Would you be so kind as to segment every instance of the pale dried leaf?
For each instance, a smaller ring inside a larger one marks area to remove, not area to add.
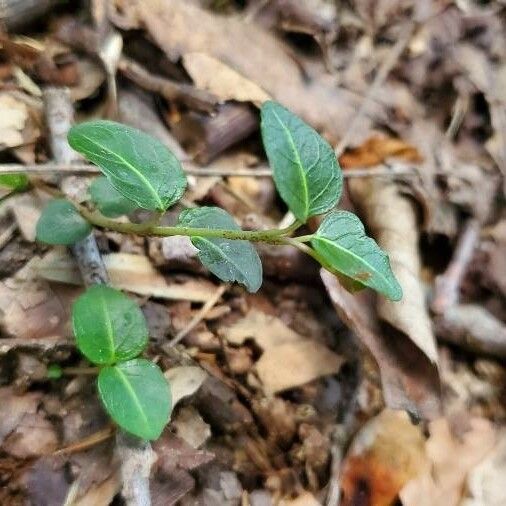
[[[372,178],[350,181],[351,195],[363,211],[366,223],[372,231],[380,247],[388,253],[392,268],[403,290],[403,299],[398,302],[393,302],[383,297],[378,298],[378,310],[381,318],[412,340],[426,355],[433,363],[437,364],[438,356],[435,339],[427,309],[424,290],[420,278],[421,265],[418,247],[419,241],[417,218],[413,203],[407,198],[401,195],[395,184]]]
[[[28,119],[28,107],[22,102],[17,100],[8,94],[2,93],[0,96],[0,109],[2,113],[0,116],[0,148],[13,147],[21,145],[24,141],[22,132]]]
[[[321,504],[315,497],[312,493],[305,491],[294,499],[287,498],[283,499],[279,502],[279,506],[321,506]]]
[[[105,80],[105,72],[98,63],[88,58],[81,58],[76,61],[79,75],[79,81],[77,85],[70,87],[70,93],[73,101],[79,101],[87,98],[96,93]]]
[[[463,486],[468,472],[481,462],[494,446],[497,440],[495,429],[490,421],[479,418],[472,418],[468,420],[469,426],[468,430],[459,436],[453,435],[446,419],[440,419],[433,422],[429,425],[430,437],[426,444],[426,449],[430,462],[430,469],[407,484],[399,494],[404,506],[457,506],[461,499]]]
[[[379,367],[385,402],[389,407],[396,409],[404,409],[421,418],[427,418],[431,419],[440,415],[440,385],[438,372],[435,366],[413,341],[406,339],[401,339],[382,330],[372,308],[371,294],[365,291],[352,295],[341,285],[336,277],[326,271],[322,270],[321,277],[337,312],[341,320],[355,333],[358,338],[371,352]]]
[[[58,446],[58,439],[55,428],[52,423],[39,413],[25,414],[15,429],[5,440],[2,446],[3,450],[9,454],[20,459],[24,459],[42,456],[50,453],[56,450]]]
[[[71,335],[69,320],[70,305],[79,292],[75,289],[56,286],[52,286],[45,280],[36,278],[35,268],[40,258],[34,257],[22,270],[18,271],[14,277],[5,279],[0,284],[0,310],[2,331],[10,336],[20,339],[30,339],[48,337],[58,337],[65,338]]]
[[[114,473],[108,478],[101,483],[92,487],[81,497],[71,504],[73,506],[107,506],[111,504],[115,496],[117,495],[121,488],[121,482],[119,472]]]
[[[294,331],[278,318],[264,313],[255,309],[251,309],[246,316],[231,326],[221,329],[220,331],[225,339],[232,344],[237,345],[241,345],[248,339],[253,339],[259,347],[265,350],[287,343],[296,342],[304,340],[304,337]]]
[[[219,16],[193,3],[176,0],[118,0],[111,11],[111,20],[121,28],[134,27],[146,29],[155,42],[174,63],[189,53],[204,53],[220,61],[301,116],[316,128],[323,130],[335,139],[343,136],[356,112],[358,99],[354,94],[335,86],[331,80],[315,78],[310,83],[293,57],[291,49],[278,38],[254,24],[234,16]],[[377,104],[373,104],[358,126],[355,142],[363,140],[371,123],[370,117],[383,117],[382,107]]]
[[[298,387],[323,376],[337,374],[344,361],[342,357],[338,356],[325,346],[316,341],[307,339],[277,345],[266,350],[256,363],[255,368],[258,376],[263,386],[263,390],[268,396],[292,388]]]
[[[30,242],[34,242],[36,235],[36,225],[44,207],[44,202],[39,199],[31,193],[28,194],[16,195],[12,197],[7,201],[7,205],[13,214],[17,225],[24,239]]]
[[[494,448],[485,458],[482,462],[468,473],[465,488],[467,492],[465,498],[460,502],[460,506],[503,506],[506,502],[506,489],[504,485],[504,478],[506,475],[506,430],[503,428],[498,436],[498,441]]]
[[[184,398],[192,395],[196,393],[208,375],[202,368],[195,366],[181,366],[168,369],[164,374],[168,381],[169,381],[172,395],[172,407],[176,406],[179,401]]]
[[[428,464],[425,452],[425,442],[421,428],[413,424],[405,412],[386,409],[376,417],[368,421],[356,435],[348,451],[343,464],[341,478],[343,494],[343,506],[351,506],[359,495],[361,490],[367,490],[370,503],[379,506],[387,506],[392,504],[399,492],[405,484],[427,470]]]
[[[262,88],[219,60],[205,53],[195,52],[191,53],[186,53],[183,57],[183,64],[197,87],[210,92],[222,101],[234,100],[241,102],[251,102],[258,106],[271,98]]]
[[[36,413],[41,397],[40,393],[36,392],[25,393],[17,396],[11,387],[2,387],[0,390],[0,403],[2,407],[3,414],[0,418],[0,444],[3,442],[4,438],[10,434],[19,424],[25,415],[31,415]]]
[[[188,279],[180,283],[169,283],[166,278],[155,269],[146,256],[122,253],[117,253],[102,256],[110,278],[110,282],[113,287],[141,295],[150,296],[171,300],[186,300],[194,302],[205,302],[214,296],[216,289],[215,285],[204,279],[196,278]],[[55,248],[46,254],[42,259],[38,259],[35,268],[40,277],[52,281],[77,285],[83,284],[75,261],[65,249]]]
[[[210,427],[202,418],[196,409],[191,406],[187,406],[180,408],[170,425],[175,428],[177,436],[181,438],[193,448],[200,448],[211,436],[211,431]]]

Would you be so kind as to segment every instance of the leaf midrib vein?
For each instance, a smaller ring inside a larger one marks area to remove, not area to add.
[[[369,263],[349,249],[347,249],[332,241],[322,236],[315,236],[315,239],[323,242],[339,250],[348,254],[357,259],[366,266],[378,276],[383,279],[386,284],[392,289],[394,288],[390,282],[385,276]],[[363,283],[366,284],[366,281],[362,280],[358,280]]]
[[[159,204],[159,209],[163,209],[164,207],[163,203],[160,198],[153,186],[145,176],[129,162],[127,160],[117,153],[108,149],[104,146],[84,134],[81,133],[81,136],[86,139],[91,143],[95,145],[109,153],[118,160],[133,171],[146,186],[151,194],[152,194],[155,200]],[[116,175],[115,179],[119,179]]]
[[[276,112],[277,111],[273,111],[274,116],[285,133],[288,141],[294,153],[296,161],[296,165],[299,169],[299,173],[302,184],[304,196],[304,201],[305,207],[304,217],[307,218],[309,214],[309,194],[308,189],[307,182],[305,178],[305,172],[297,149],[292,136],[290,132]]]
[[[113,369],[115,369],[120,379],[129,393],[130,393],[142,419],[143,419],[146,432],[149,432],[149,422],[140,403],[135,391],[128,380],[126,374],[117,366]]]
[[[104,322],[106,330],[106,337],[109,343],[110,353],[110,361],[114,361],[115,353],[114,338],[112,324],[111,320],[108,313],[105,298],[100,294],[100,300],[101,306],[104,316]]]
[[[208,239],[201,236],[195,236],[204,242],[214,250],[218,252],[223,257],[225,261],[229,262],[243,277],[244,281],[242,282],[247,285],[251,285],[250,284],[240,265],[238,265],[231,259],[225,253],[222,248],[221,248],[214,243]]]

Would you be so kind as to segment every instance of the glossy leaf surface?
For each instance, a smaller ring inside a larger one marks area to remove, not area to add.
[[[54,245],[71,245],[83,239],[91,233],[92,227],[80,214],[72,203],[64,199],[56,199],[49,202],[43,210],[36,226],[36,237],[38,241]]]
[[[222,238],[213,238],[194,236],[190,240],[199,251],[198,255],[203,265],[224,282],[237,282],[242,284],[251,292],[256,292],[262,284],[262,267],[260,259],[256,250],[250,242],[243,240],[233,240]],[[230,214],[220,208],[214,207],[201,207],[187,210],[180,214],[178,226],[184,227],[235,230],[241,230]]]
[[[95,120],[76,125],[69,130],[68,141],[72,148],[81,153],[89,160],[99,166],[116,190],[142,208],[150,210],[164,211],[180,199],[186,188],[186,177],[178,160],[164,144],[144,132],[123,124],[105,120]]]
[[[268,159],[272,168],[274,181],[279,193],[290,210],[300,222],[305,223],[309,217],[327,212],[335,206],[340,198],[342,187],[342,173],[336,159],[334,152],[331,147],[317,132],[298,117],[276,102],[268,101],[263,104],[261,111],[261,129],[263,142]]]
[[[92,362],[99,365],[110,364],[136,357],[146,346],[148,338],[148,329],[143,313],[137,304],[127,296],[119,291],[104,285],[96,285],[89,288],[75,302],[72,309],[72,324],[78,347],[83,354]]]
[[[391,269],[388,257],[380,248],[374,240],[366,235],[363,225],[357,216],[347,211],[333,211],[326,216],[311,241],[313,248],[336,270],[366,286],[370,287],[393,300],[400,300],[402,296],[402,289]]]
[[[114,421],[124,430],[143,439],[153,440],[158,438],[169,420],[172,407],[170,387],[160,368],[152,362],[144,359],[134,359],[111,366],[107,366],[101,369],[98,378],[98,386],[99,394],[106,410]]]
[[[135,202],[128,199],[115,189],[110,182],[105,176],[100,176],[94,180],[90,186],[89,191],[92,200],[104,216],[111,217],[116,217],[128,214],[133,211],[138,207]]]

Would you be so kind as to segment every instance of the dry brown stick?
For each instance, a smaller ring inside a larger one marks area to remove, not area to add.
[[[41,175],[55,173],[59,173],[91,175],[100,173],[100,169],[93,165],[85,163],[68,164],[50,163],[43,164],[0,164],[0,174],[5,174],[20,173]],[[230,170],[201,167],[188,161],[183,161],[182,164],[186,174],[201,177],[272,177],[272,172],[270,169],[260,168]],[[382,168],[361,168],[346,170],[343,171],[343,178],[352,178],[375,177],[417,176],[418,172],[415,166],[393,166]]]
[[[3,356],[14,350],[19,351],[28,351],[34,354],[43,356],[53,352],[55,355],[59,353],[66,353],[75,349],[75,343],[67,339],[57,336],[54,337],[32,338],[4,338],[0,339],[0,356]]]
[[[446,309],[445,313],[434,318],[434,323],[436,334],[440,339],[475,353],[482,353],[500,358],[506,358],[506,326],[499,320],[483,307],[475,304],[457,304]]]
[[[214,295],[209,299],[195,316],[191,320],[168,344],[169,347],[174,347],[192,330],[202,321],[209,312],[215,305],[224,293],[229,287],[228,283],[219,287],[216,291]]]
[[[444,314],[448,308],[457,304],[460,296],[460,285],[471,261],[479,237],[480,229],[480,224],[477,219],[472,218],[467,221],[464,229],[457,243],[453,257],[445,272],[436,278],[435,284],[434,295],[431,304],[432,311],[437,314]]]
[[[154,459],[154,455],[149,443],[140,439],[128,435],[120,431],[117,436],[116,445],[116,451],[120,458],[123,487],[122,494],[128,506],[150,506],[149,475]],[[57,163],[70,164],[78,160],[78,155],[69,146],[67,140],[67,134],[73,122],[74,114],[69,89],[51,87],[44,91],[45,114],[52,154]],[[97,246],[94,236],[90,235],[73,246],[72,251],[86,285],[108,283],[108,276]]]
[[[118,70],[126,77],[142,88],[148,91],[157,93],[168,100],[177,100],[186,104],[189,108],[209,113],[214,111],[216,105],[219,101],[214,95],[204,90],[200,90],[190,84],[180,83],[161,76],[153,75],[135,61],[123,56],[119,61]]]
[[[346,133],[337,146],[335,150],[336,156],[340,157],[352,140],[358,125],[371,103],[376,98],[376,94],[383,84],[409,42],[416,26],[416,22],[409,21],[403,28],[396,42],[381,65],[370,87],[366,96]]]

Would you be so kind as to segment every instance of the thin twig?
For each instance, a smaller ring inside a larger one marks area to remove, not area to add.
[[[122,56],[119,62],[118,70],[129,79],[142,88],[151,92],[157,93],[168,100],[179,100],[194,109],[209,113],[214,111],[217,103],[219,102],[218,98],[205,90],[200,90],[192,85],[171,80],[165,77],[152,74],[132,59]]]
[[[482,306],[477,304],[456,304],[447,308],[443,315],[438,315],[433,319],[436,335],[442,340],[474,353],[488,355],[502,359],[506,358],[506,325]]]
[[[403,28],[396,42],[385,59],[382,63],[369,89],[367,94],[346,133],[337,146],[335,150],[336,156],[340,157],[352,140],[356,130],[360,122],[367,111],[368,107],[375,98],[378,91],[384,83],[389,74],[397,62],[411,38],[416,26],[416,22],[409,21]]]
[[[52,455],[55,456],[74,453],[83,451],[88,449],[110,438],[114,435],[115,431],[115,427],[111,424],[104,429],[102,429],[76,442],[72,443],[53,452]]]
[[[456,246],[453,257],[445,272],[436,278],[433,300],[431,304],[432,311],[437,314],[444,314],[448,308],[458,303],[460,295],[460,286],[470,263],[479,237],[480,229],[480,222],[476,219],[472,218],[468,220]]]
[[[88,175],[99,174],[100,170],[97,166],[85,163],[66,164],[56,163],[47,163],[43,164],[0,164],[0,174],[10,174],[15,173],[34,174],[41,175],[55,173],[77,174]],[[182,162],[184,171],[189,175],[203,177],[272,177],[272,172],[270,169],[260,168],[229,170],[200,167],[190,162]],[[343,177],[347,178],[417,176],[418,174],[417,168],[413,166],[405,165],[407,166],[375,168],[357,168],[347,170],[343,170]]]
[[[201,309],[192,319],[168,344],[168,346],[173,347],[179,343],[184,337],[200,323],[219,300],[224,293],[229,287],[228,283],[219,287],[216,291],[214,295],[207,301]]]

